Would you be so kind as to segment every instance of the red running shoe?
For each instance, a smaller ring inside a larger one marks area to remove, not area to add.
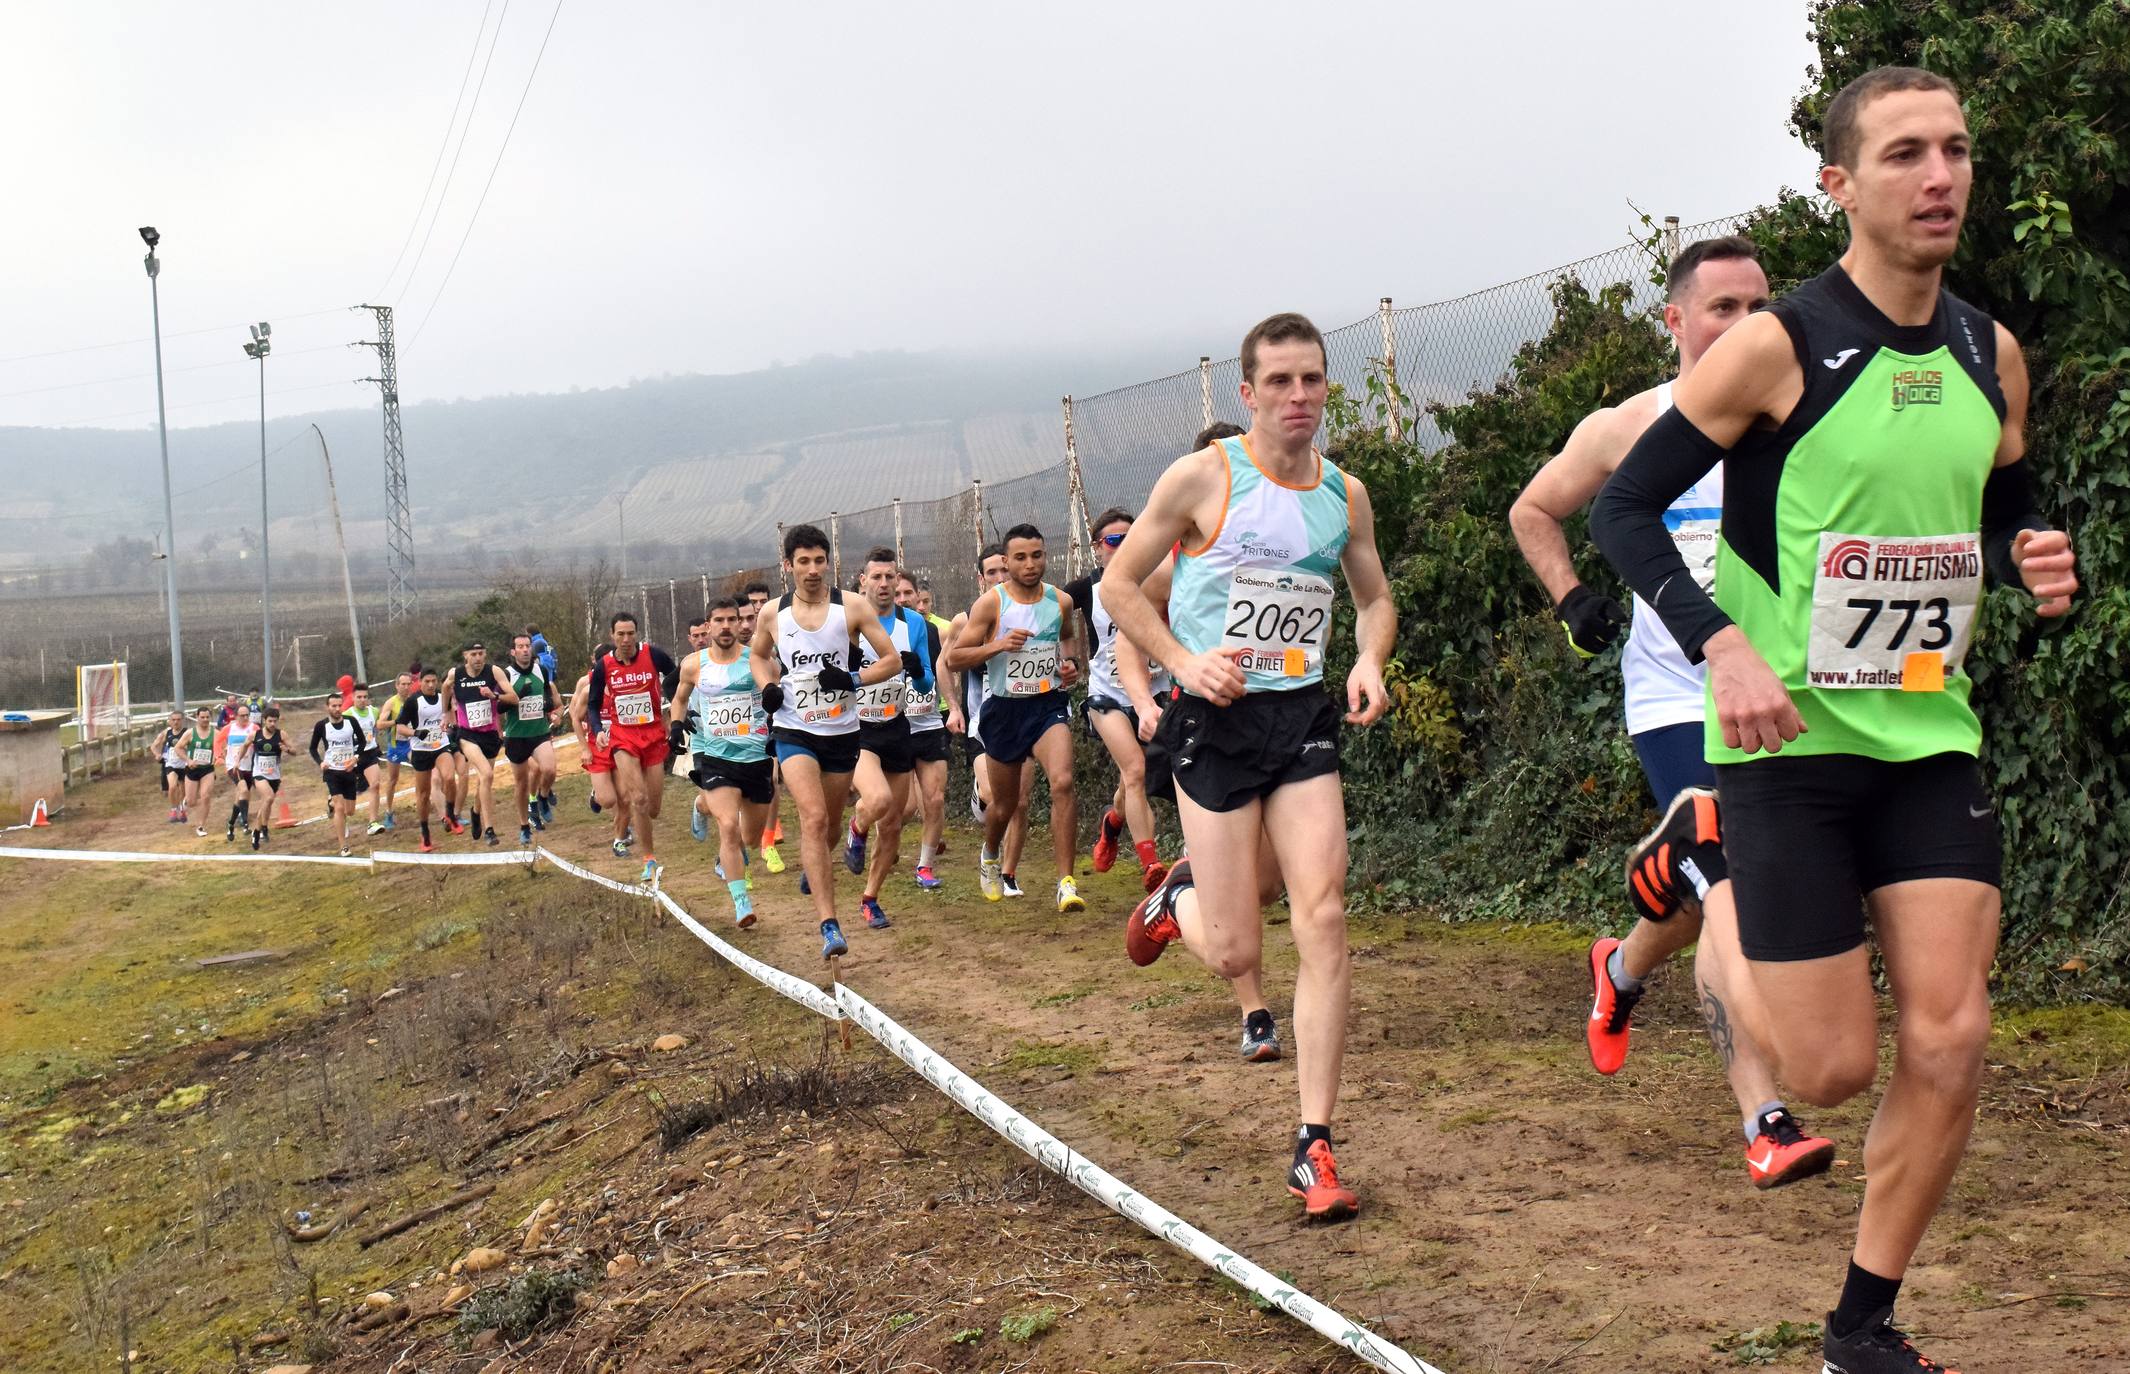
[[[1760,1120],[1760,1131],[1745,1152],[1745,1160],[1754,1186],[1759,1189],[1771,1189],[1823,1173],[1831,1166],[1836,1147],[1830,1139],[1808,1136],[1786,1109],[1766,1113]]]
[[[1631,1012],[1642,994],[1622,994],[1614,985],[1606,968],[1610,955],[1621,943],[1617,938],[1606,937],[1598,940],[1591,946],[1588,961],[1594,984],[1593,1007],[1586,1025],[1586,1036],[1590,1057],[1595,1069],[1604,1076],[1615,1075],[1623,1065],[1629,1050]]]
[[[1698,894],[1680,882],[1678,865],[1697,845],[1721,841],[1717,796],[1711,788],[1691,787],[1682,790],[1671,802],[1659,823],[1630,854],[1625,871],[1630,900],[1640,917],[1660,922],[1682,908],[1691,910],[1698,905]]]
[[[1290,1171],[1288,1182],[1289,1191],[1304,1202],[1305,1218],[1314,1221],[1340,1221],[1356,1215],[1359,1209],[1357,1194],[1339,1183],[1336,1164],[1330,1144],[1323,1140],[1313,1140],[1296,1160]]]
[[[1093,870],[1098,873],[1106,873],[1112,868],[1118,855],[1123,819],[1114,809],[1106,809],[1101,819],[1097,838],[1092,851]]]
[[[1187,857],[1179,860],[1169,872],[1165,882],[1136,905],[1127,920],[1125,943],[1128,955],[1136,965],[1147,966],[1156,961],[1167,944],[1180,938],[1180,929],[1173,913],[1173,902],[1177,892],[1191,885],[1190,863]]]

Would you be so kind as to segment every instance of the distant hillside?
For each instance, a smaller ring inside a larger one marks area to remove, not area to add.
[[[606,389],[415,404],[403,412],[418,554],[446,560],[472,540],[493,552],[519,541],[554,554],[601,545],[613,536],[611,496],[627,492],[630,536],[682,548],[765,547],[773,523],[903,499],[916,502],[966,488],[971,476],[998,481],[1056,462],[1063,454],[1057,399],[1068,388],[1084,394],[1174,370],[1186,350],[1141,348],[1104,356],[869,353],[724,376],[661,377]],[[0,569],[72,561],[114,537],[147,537],[161,526],[161,486],[154,430],[0,428]],[[381,426],[375,407],[277,418],[268,423],[275,554],[330,551],[323,482],[308,426],[315,421],[331,447],[348,541],[361,564],[385,542]],[[257,456],[258,428],[238,422],[172,431],[170,451],[181,552],[231,557],[256,543],[258,487],[247,465]]]

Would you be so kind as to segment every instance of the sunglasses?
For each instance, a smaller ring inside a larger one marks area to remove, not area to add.
[[[1100,536],[1100,542],[1112,549],[1119,547],[1126,538],[1126,533],[1113,533]]]

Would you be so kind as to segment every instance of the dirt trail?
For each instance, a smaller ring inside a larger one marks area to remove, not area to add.
[[[1239,1023],[1224,988],[1179,951],[1144,971],[1122,958],[1118,925],[1138,890],[1135,872],[1081,876],[1091,911],[1059,917],[1037,896],[987,905],[974,890],[974,836],[956,829],[941,892],[918,892],[903,868],[882,895],[896,927],[876,933],[845,917],[853,952],[835,973],[1059,1136],[1216,1237],[1452,1372],[1591,1367],[1683,1372],[1750,1362],[1718,1349],[1779,1321],[1816,1323],[1842,1272],[1859,1198],[1867,1106],[1809,1114],[1809,1124],[1838,1141],[1840,1163],[1828,1177],[1765,1195],[1747,1186],[1733,1107],[1695,1024],[1684,974],[1660,982],[1644,1007],[1628,1067],[1610,1082],[1589,1072],[1578,1032],[1587,997],[1577,939],[1556,929],[1452,928],[1413,914],[1355,919],[1355,997],[1339,1129],[1342,1164],[1365,1198],[1362,1218],[1342,1228],[1301,1228],[1281,1184],[1294,1112],[1293,1064],[1244,1065],[1234,1053]],[[2130,1076],[2121,1060],[2054,1043],[2015,1020],[1994,1045],[1973,1151],[1908,1280],[1902,1318],[1966,1369],[2130,1368],[2130,1263],[2123,1255]],[[796,830],[787,817],[787,875],[757,873],[760,926],[732,938],[782,968],[826,981],[809,905],[798,895]],[[674,784],[661,829],[667,888],[705,923],[729,931],[728,899],[685,829],[690,789]],[[601,872],[632,878],[636,865],[604,853],[602,820],[585,812],[581,780],[569,782],[550,847]],[[153,840],[153,822],[91,805],[49,842],[109,847]],[[1292,948],[1279,928],[1268,937],[1268,986],[1285,1031],[1293,976]],[[1770,1368],[1817,1368],[1802,1346],[1768,1353]],[[839,907],[855,909],[856,881],[839,871]],[[288,831],[314,853],[323,839]]]

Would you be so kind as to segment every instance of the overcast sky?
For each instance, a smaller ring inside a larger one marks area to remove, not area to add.
[[[256,413],[241,320],[275,322],[267,407],[276,415],[372,402],[363,317],[333,309],[366,300],[396,305],[406,400],[601,386],[664,373],[741,371],[822,353],[885,348],[1012,348],[1118,339],[1177,341],[1177,369],[1232,353],[1242,328],[1273,309],[1303,308],[1327,326],[1361,317],[1381,294],[1422,305],[1624,242],[1635,205],[1691,222],[1750,207],[1815,173],[1783,122],[1811,58],[1802,0],[1722,7],[1676,0],[1455,4],[741,4],[565,1],[527,93],[555,0],[458,1],[335,6],[68,2],[0,11],[0,186],[0,424],[153,425],[148,293],[135,226],[162,230],[162,308],[172,425],[197,425]],[[445,138],[471,55],[470,132]],[[442,146],[442,209],[416,215]],[[523,112],[499,165],[496,155],[522,94]]]

